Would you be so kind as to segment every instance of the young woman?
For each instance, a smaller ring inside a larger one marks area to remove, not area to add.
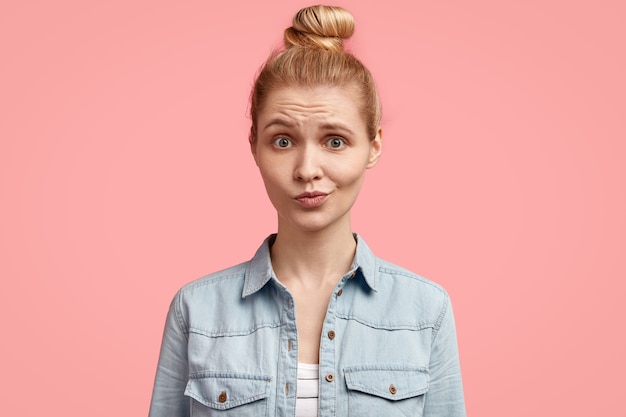
[[[299,11],[284,35],[285,49],[271,56],[260,71],[251,96],[251,151],[278,216],[278,233],[267,238],[250,261],[185,285],[175,296],[167,318],[150,411],[150,417],[201,416],[425,416],[453,417],[465,415],[454,320],[448,295],[440,286],[375,256],[362,239],[351,231],[350,211],[362,185],[366,169],[374,167],[381,155],[380,104],[372,76],[359,60],[344,51],[342,41],[353,35],[354,19],[345,9],[316,5]]]

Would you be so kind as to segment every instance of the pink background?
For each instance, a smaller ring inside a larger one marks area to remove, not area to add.
[[[247,100],[253,76],[304,1],[39,1],[21,0],[0,5],[0,276],[2,280],[1,415],[140,416],[147,412],[165,314],[171,297],[183,283],[249,258],[265,236],[275,230],[274,213],[247,147]],[[384,105],[384,153],[380,164],[370,172],[353,217],[354,227],[381,256],[445,285],[455,303],[468,412],[472,416],[624,416],[626,256],[626,9],[622,1],[345,1],[337,2],[353,11],[358,29],[349,47],[369,66],[378,82]]]

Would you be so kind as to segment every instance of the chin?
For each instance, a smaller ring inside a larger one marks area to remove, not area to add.
[[[323,230],[329,227],[329,222],[303,221],[295,221],[292,219],[289,223],[289,229],[305,232],[318,232]]]
[[[307,224],[298,227],[298,230],[308,233],[315,233],[323,231],[329,228],[329,224]]]
[[[321,232],[335,226],[344,221],[349,221],[349,217],[340,216],[331,218],[327,215],[323,215],[322,213],[308,213],[308,215],[292,217],[287,220],[290,228],[308,233]]]

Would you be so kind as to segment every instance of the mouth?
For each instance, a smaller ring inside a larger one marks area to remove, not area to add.
[[[321,206],[327,198],[329,194],[321,192],[313,191],[315,192],[306,192],[299,195],[295,197],[295,200],[299,202],[303,206],[307,208],[313,208]]]

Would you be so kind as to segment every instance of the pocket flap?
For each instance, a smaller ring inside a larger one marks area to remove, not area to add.
[[[246,404],[268,397],[270,388],[271,377],[262,375],[241,374],[231,373],[204,373],[199,375],[193,375],[188,381],[184,394],[196,400],[206,406],[215,409],[224,410]]]
[[[345,367],[344,372],[347,386],[349,390],[358,391],[391,400],[400,400],[424,394],[428,391],[429,377],[427,370],[425,368],[411,367],[400,365],[379,365],[365,366]]]

